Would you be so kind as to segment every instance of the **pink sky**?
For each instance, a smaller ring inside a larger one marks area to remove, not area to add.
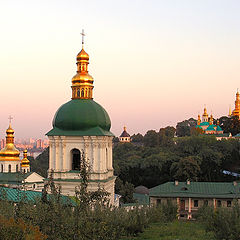
[[[101,104],[109,113],[112,123],[112,132],[119,136],[125,124],[130,134],[139,132],[144,134],[148,129],[157,129],[170,125],[175,126],[177,122],[193,117],[202,112],[205,103],[209,112],[217,118],[228,113],[229,104],[234,107],[236,89],[240,87],[239,80],[240,76],[239,63],[240,50],[239,46],[240,38],[240,3],[236,0],[220,1],[216,0],[210,1],[175,0],[167,1],[104,1],[22,1],[7,1],[1,3],[0,16],[1,33],[0,56],[0,77],[1,81],[0,108],[0,137],[4,137],[9,115],[13,116],[13,127],[18,138],[41,137],[50,129],[53,117],[59,106],[71,99],[71,79],[76,70],[75,58],[81,47],[81,40],[80,33],[83,27],[86,33],[85,43],[85,49],[90,56],[89,72],[94,78],[94,100]]]

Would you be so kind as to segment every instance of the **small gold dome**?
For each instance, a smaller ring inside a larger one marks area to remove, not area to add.
[[[10,127],[12,126],[10,124],[7,130],[6,131],[7,136],[9,134],[14,134],[14,130]]]
[[[23,153],[24,156],[22,160],[21,161],[21,166],[24,167],[29,167],[29,164],[30,162],[27,157],[27,150],[24,150]]]
[[[78,53],[77,58],[77,60],[89,60],[89,56],[82,47],[82,50]]]

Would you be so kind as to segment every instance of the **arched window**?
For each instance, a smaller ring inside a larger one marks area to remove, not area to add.
[[[24,173],[26,173],[26,169],[24,169]]]
[[[87,87],[85,90],[85,97],[87,97],[88,93]]]
[[[80,97],[80,89],[77,89],[77,97]]]
[[[81,156],[81,154],[79,150],[77,149],[72,149],[71,153],[72,159],[72,170],[80,170]]]
[[[81,97],[84,97],[84,89],[82,87],[81,93]]]
[[[3,164],[1,164],[1,172],[3,172]]]
[[[11,172],[11,165],[9,164],[8,168],[8,172]]]
[[[16,166],[16,172],[18,172],[18,163]]]

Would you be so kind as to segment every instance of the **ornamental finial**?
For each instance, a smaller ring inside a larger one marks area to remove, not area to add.
[[[84,29],[82,29],[82,34],[81,32],[82,38],[82,49],[84,45],[84,35],[85,37]]]

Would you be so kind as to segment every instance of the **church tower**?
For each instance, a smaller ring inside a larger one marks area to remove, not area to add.
[[[6,145],[0,152],[0,164],[1,166],[0,171],[3,173],[9,173],[18,172],[20,171],[21,163],[20,156],[19,158],[20,152],[15,148],[14,141],[14,131],[11,126],[11,123],[10,123],[8,128],[6,131]]]
[[[110,132],[111,122],[109,117],[105,109],[93,100],[93,77],[88,73],[89,55],[85,52],[82,40],[82,49],[78,54],[76,59],[77,63],[77,73],[72,79],[72,96],[71,100],[61,106],[57,111],[53,120],[53,128],[47,134],[49,141],[49,175],[52,174],[53,179],[56,184],[61,186],[62,193],[71,196],[75,195],[75,189],[79,184],[81,180],[79,174],[83,154],[91,167],[90,179],[88,189],[90,191],[94,191],[98,189],[99,185],[110,193],[110,201],[113,205],[114,199],[114,194],[115,176],[113,175],[112,158],[112,140],[114,135]]]
[[[240,95],[238,90],[237,89],[235,104],[235,108],[232,112],[232,116],[238,116],[239,120],[240,118]]]
[[[206,107],[204,107],[204,112],[202,116],[202,122],[208,122],[208,116]]]

